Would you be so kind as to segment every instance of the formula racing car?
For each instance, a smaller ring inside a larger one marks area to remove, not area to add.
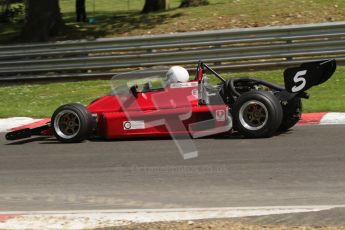
[[[94,138],[113,139],[178,136],[189,136],[196,138],[205,136],[236,132],[248,138],[257,138],[270,137],[279,131],[283,132],[294,126],[300,120],[302,109],[301,99],[310,97],[305,91],[328,80],[335,73],[336,65],[336,60],[324,60],[301,64],[299,67],[287,68],[284,73],[284,87],[259,79],[248,77],[230,78],[226,80],[206,64],[200,61],[196,69],[195,76],[191,81],[187,69],[177,66],[172,67],[167,71],[135,72],[130,75],[136,75],[140,78],[144,78],[142,84],[129,84],[127,77],[122,75],[120,82],[128,81],[123,85],[113,84],[113,89],[110,94],[97,99],[85,107],[77,103],[67,104],[57,108],[50,119],[27,126],[19,127],[6,134],[7,140],[16,140],[30,137],[34,135],[54,135],[60,142],[80,142],[84,140]],[[149,75],[162,75],[164,79],[152,80]],[[215,77],[209,79],[210,75]]]

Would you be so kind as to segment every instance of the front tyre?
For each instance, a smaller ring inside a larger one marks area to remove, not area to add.
[[[68,143],[73,143],[80,142],[88,138],[91,134],[93,125],[93,121],[91,113],[87,109],[87,108],[82,105],[78,104],[67,104],[58,108],[54,113],[51,120],[52,128],[54,136],[61,142]]]
[[[251,138],[257,138],[270,137],[277,131],[281,124],[283,116],[283,112],[279,101],[271,92],[265,91],[250,91],[241,95],[236,101],[233,106],[234,128],[246,137]]]

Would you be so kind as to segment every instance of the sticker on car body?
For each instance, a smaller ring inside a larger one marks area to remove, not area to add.
[[[123,125],[124,130],[130,130],[141,129],[145,129],[145,122],[143,121],[125,121],[124,120]]]
[[[193,89],[192,91],[192,95],[197,99],[198,99],[198,89]]]
[[[226,113],[226,111],[222,110],[216,110],[216,121],[225,121]]]
[[[188,82],[184,83],[174,83],[170,84],[170,88],[183,88],[196,87],[198,86],[198,82]]]

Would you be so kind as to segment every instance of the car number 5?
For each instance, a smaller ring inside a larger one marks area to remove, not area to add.
[[[306,85],[306,79],[302,76],[305,76],[307,72],[307,70],[304,70],[297,72],[293,79],[296,84],[300,83],[299,84],[297,87],[297,85],[293,86],[291,90],[293,93],[298,92],[303,89]]]

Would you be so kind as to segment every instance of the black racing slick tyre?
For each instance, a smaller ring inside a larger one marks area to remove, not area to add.
[[[302,113],[302,103],[301,98],[297,97],[296,97],[292,99],[285,105],[282,105],[283,113],[283,119],[278,131],[283,132],[287,131],[288,130],[298,123],[299,119],[300,120]]]
[[[56,138],[61,142],[66,143],[74,143],[81,142],[88,138],[92,131],[94,121],[90,112],[84,106],[79,104],[74,103],[72,104],[67,104],[60,107],[55,111],[52,117],[51,121],[53,133]]]
[[[283,116],[282,108],[280,102],[271,92],[265,91],[250,91],[241,95],[236,101],[233,106],[234,129],[238,131],[242,135],[248,138],[263,138],[270,137],[277,131],[281,124]]]

